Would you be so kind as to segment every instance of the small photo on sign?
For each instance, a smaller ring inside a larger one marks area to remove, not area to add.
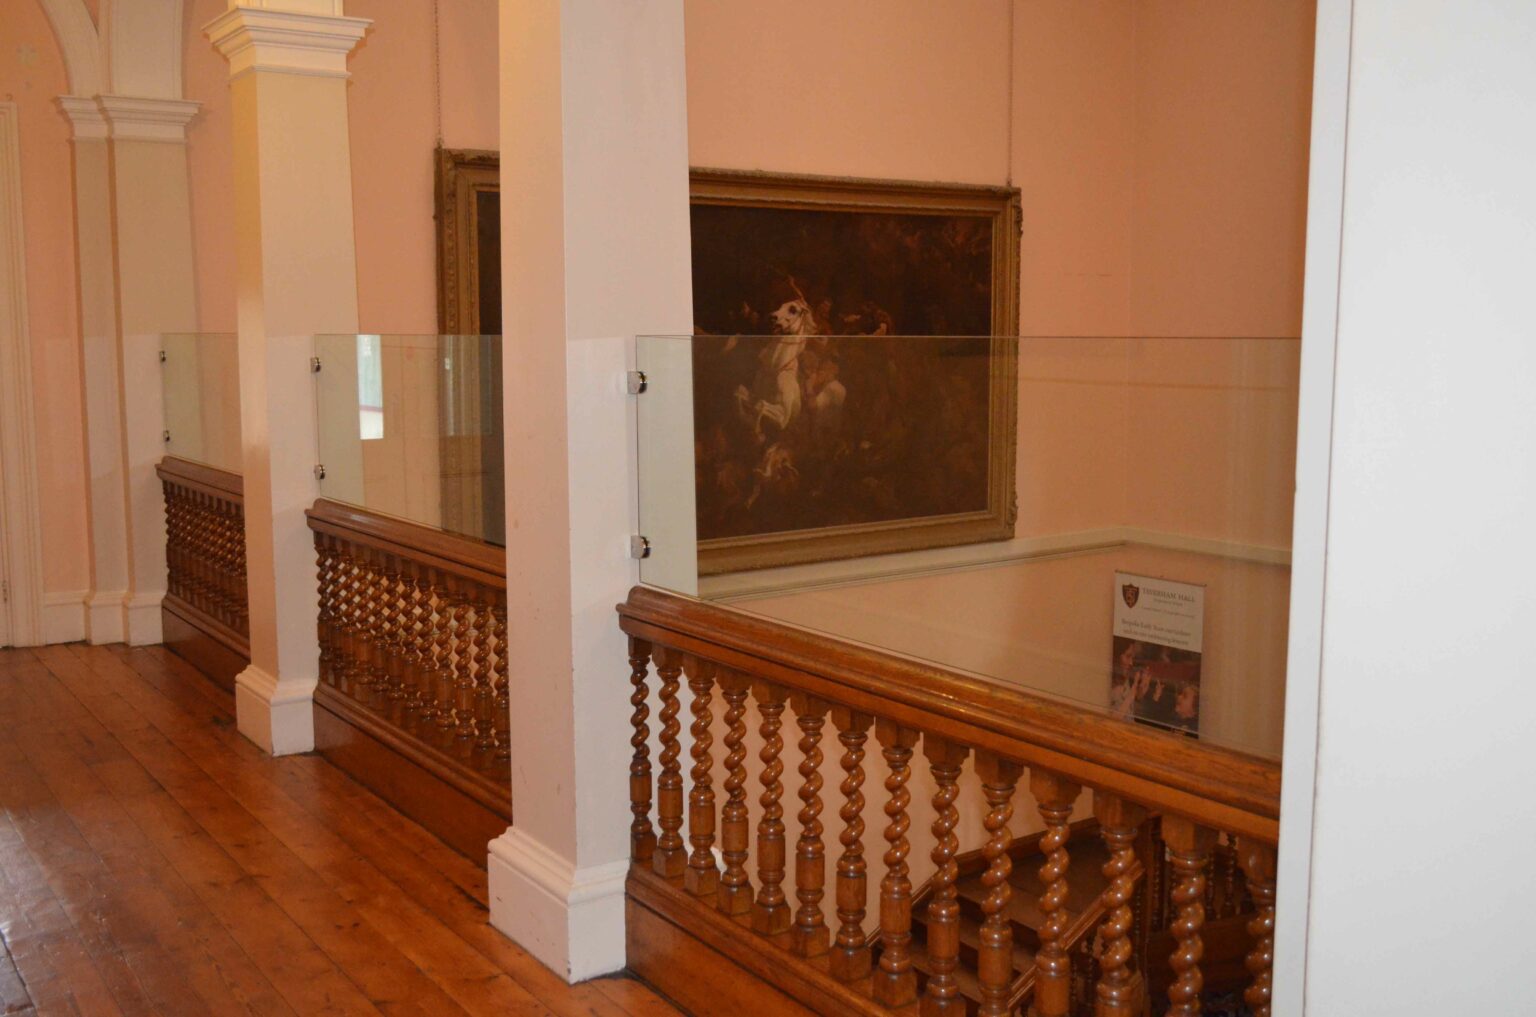
[[[1201,660],[1203,641],[1204,586],[1115,572],[1112,664],[1109,700],[1111,713],[1136,722],[1182,732],[1191,737],[1198,737],[1201,693]]]

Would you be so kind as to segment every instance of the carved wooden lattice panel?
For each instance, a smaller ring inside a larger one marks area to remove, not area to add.
[[[501,797],[509,784],[507,619],[503,552],[494,546],[323,500],[308,513],[317,552],[319,671],[323,701],[335,705],[339,694],[350,720],[361,719],[372,735],[448,780],[467,785],[466,792],[490,788]]]
[[[168,458],[157,467],[165,498],[167,538],[167,599],[184,613],[195,616],[199,624],[239,650],[248,645],[245,531],[242,482],[239,476],[184,460]]]

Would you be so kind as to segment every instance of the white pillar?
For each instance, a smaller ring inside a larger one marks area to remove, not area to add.
[[[682,0],[501,0],[501,95],[504,333],[508,591],[514,708],[511,720],[514,826],[490,845],[491,921],[555,971],[573,982],[624,966],[624,886],[627,863],[628,702],[624,684],[626,647],[613,609],[638,577],[626,545],[634,523],[633,437],[622,381],[634,335],[691,330],[685,78]]]
[[[129,642],[138,645],[160,641],[160,603],[165,587],[164,514],[154,468],[161,455],[162,405],[156,349],[161,332],[191,331],[196,319],[189,183],[185,147],[186,127],[199,105],[186,100],[105,95],[94,97],[61,96],[60,104],[73,126],[77,242],[91,515],[92,585],[86,604],[86,636],[92,643]]]
[[[317,682],[316,583],[313,543],[303,514],[317,496],[314,392],[308,364],[315,334],[357,331],[357,299],[346,88],[346,59],[371,22],[340,16],[340,0],[267,0],[258,7],[235,6],[206,27],[208,36],[230,62],[233,113],[239,350],[251,664],[236,680],[237,722],[242,733],[275,755],[313,749],[313,692]]]
[[[111,142],[119,338],[117,354],[121,393],[121,464],[126,477],[127,545],[130,585],[123,607],[123,638],[136,646],[161,641],[160,603],[167,588],[163,496],[154,468],[163,454],[163,414],[161,377],[157,356],[161,333],[194,331],[197,318],[186,128],[200,104],[178,99],[102,96],[98,100],[108,124]]]
[[[110,144],[107,121],[95,97],[65,96],[58,100],[72,126],[78,280],[82,338],[82,356],[90,503],[92,579],[86,602],[86,637],[93,643],[121,642],[126,635],[125,604],[130,584],[127,483],[123,459],[122,405],[118,331]]]

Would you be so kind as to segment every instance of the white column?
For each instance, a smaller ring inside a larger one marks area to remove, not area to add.
[[[1326,248],[1337,261],[1336,349],[1330,373],[1309,374],[1303,401],[1333,399],[1326,474],[1326,528],[1297,534],[1297,557],[1326,546],[1326,570],[1319,578],[1320,656],[1310,664],[1317,687],[1315,778],[1298,790],[1313,800],[1310,830],[1283,813],[1282,849],[1311,848],[1308,910],[1279,911],[1279,921],[1306,925],[1305,956],[1285,960],[1305,984],[1276,997],[1276,1013],[1329,1017],[1362,1014],[1511,1014],[1531,1012],[1526,918],[1536,907],[1530,856],[1536,817],[1528,798],[1533,766],[1536,515],[1536,337],[1531,296],[1536,257],[1536,127],[1535,6],[1526,1],[1354,0],[1348,44],[1350,66],[1338,230],[1309,236],[1309,253]],[[1309,768],[1297,765],[1287,727],[1285,789]]]
[[[123,458],[122,395],[119,355],[111,161],[108,123],[95,97],[65,96],[58,101],[72,125],[78,274],[91,524],[92,584],[86,602],[86,637],[93,643],[121,642],[126,636],[125,604],[130,586],[128,488]]]
[[[626,647],[613,609],[638,577],[626,543],[634,523],[634,439],[622,380],[635,334],[690,331],[691,311],[687,185],[686,102],[682,0],[501,0],[501,86],[504,332],[507,479],[508,591],[514,707],[511,720],[514,826],[490,845],[491,921],[555,971],[573,982],[624,966],[623,886],[627,863],[628,702],[624,690]]]
[[[162,332],[193,332],[197,319],[186,131],[200,104],[185,100],[102,95],[98,101],[110,129],[119,333],[117,356],[121,391],[121,462],[126,478],[128,528],[126,550],[131,585],[123,605],[124,639],[137,646],[161,639],[160,603],[167,587],[163,495],[154,469],[163,454],[163,403],[157,352]]]
[[[273,754],[309,751],[313,746],[312,696],[317,681],[316,584],[313,544],[303,513],[317,497],[314,392],[308,363],[314,334],[357,331],[356,277],[346,93],[347,57],[371,22],[340,16],[340,2],[269,1],[258,7],[236,5],[205,28],[209,37],[230,62],[234,128],[235,219],[238,242],[238,324],[250,633],[252,664],[237,677],[237,718],[240,731]]]
[[[105,95],[94,97],[61,96],[60,105],[73,126],[76,218],[91,516],[92,584],[86,603],[86,633],[91,643],[130,642],[138,645],[160,641],[160,603],[165,587],[164,514],[154,468],[162,453],[162,404],[156,349],[161,332],[193,330],[196,318],[189,184],[185,148],[186,127],[199,105],[186,100]]]

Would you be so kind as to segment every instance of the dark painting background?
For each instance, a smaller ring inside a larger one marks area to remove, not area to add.
[[[694,205],[692,211],[693,279],[695,326],[694,389],[699,538],[706,540],[987,510],[988,504],[990,340],[992,328],[992,225],[989,217]],[[776,331],[772,312],[800,300],[818,335],[785,348],[762,336]],[[786,381],[798,394],[798,407],[784,426],[754,411],[762,402],[787,406]],[[935,338],[891,340],[893,335]]]

